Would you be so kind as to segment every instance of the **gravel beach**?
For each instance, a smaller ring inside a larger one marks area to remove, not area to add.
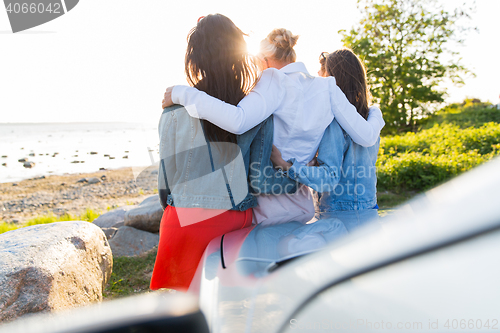
[[[111,170],[104,170],[93,173],[54,175],[29,179],[13,183],[0,183],[0,221],[21,223],[39,215],[51,213],[58,215],[69,213],[73,215],[80,215],[88,208],[98,212],[104,213],[110,208],[139,203],[147,197],[157,193],[157,167],[152,166],[143,170],[138,174],[138,169],[126,168]]]

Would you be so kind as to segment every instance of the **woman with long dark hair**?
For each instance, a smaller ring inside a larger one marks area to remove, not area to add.
[[[278,167],[286,170],[289,177],[318,191],[318,197],[316,203],[316,219],[339,218],[343,221],[348,231],[378,216],[377,209],[376,185],[377,181],[375,165],[379,148],[380,137],[372,147],[364,147],[356,144],[348,134],[339,126],[338,122],[334,120],[326,130],[318,149],[317,166],[309,166],[293,161],[289,163],[283,160],[278,150],[274,148],[272,159],[274,164]],[[326,76],[334,76],[337,84],[362,117],[367,119],[371,112],[381,112],[377,106],[370,106],[371,96],[367,83],[365,67],[357,55],[349,49],[345,48],[329,54],[324,53],[320,55],[321,73]],[[348,213],[355,211],[355,214]]]
[[[160,226],[160,240],[151,282],[150,289],[169,288],[184,291],[188,289],[205,248],[212,239],[226,233],[249,226],[252,222],[252,207],[256,206],[255,192],[267,191],[261,182],[264,168],[271,167],[270,158],[273,135],[273,120],[269,118],[241,135],[236,135],[222,129],[206,120],[191,118],[184,107],[178,105],[164,109],[159,125],[160,143],[159,194],[162,205],[165,209]],[[202,18],[188,36],[188,45],[185,61],[185,71],[189,82],[197,89],[235,106],[251,89],[257,80],[257,72],[255,64],[247,52],[243,32],[228,18],[218,13]],[[295,191],[295,182],[285,177],[279,178],[266,178],[267,183],[274,181],[284,190]]]

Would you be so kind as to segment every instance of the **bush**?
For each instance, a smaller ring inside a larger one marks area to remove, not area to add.
[[[450,179],[491,159],[500,153],[500,124],[489,119],[500,120],[500,111],[487,107],[472,106],[461,111],[453,105],[439,112],[432,122],[427,123],[428,128],[416,133],[411,132],[401,135],[382,137],[377,165],[379,189],[388,190],[399,192],[403,190],[426,190]],[[443,123],[438,123],[437,119]]]
[[[477,127],[490,122],[500,123],[500,110],[497,109],[496,106],[488,103],[474,103],[470,100],[466,100],[461,104],[450,104],[429,117],[421,120],[419,122],[420,129],[427,129],[432,127],[436,124],[442,124],[446,123],[458,125],[460,128]]]
[[[399,192],[403,190],[414,190],[419,191],[429,189],[485,162],[492,158],[494,154],[481,155],[474,151],[465,153],[437,156],[424,155],[415,152],[403,153],[393,156],[380,156],[377,165],[377,176],[379,189]]]

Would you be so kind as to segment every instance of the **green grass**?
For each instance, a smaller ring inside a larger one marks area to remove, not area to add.
[[[377,191],[377,202],[380,210],[384,210],[391,209],[413,198],[417,193],[414,191],[406,191],[399,193],[395,193],[387,191]]]
[[[87,208],[82,214],[74,216],[67,213],[61,216],[57,216],[51,212],[44,215],[42,215],[29,219],[26,223],[22,224],[17,224],[5,222],[0,222],[0,234],[8,231],[15,230],[20,228],[34,225],[45,224],[62,221],[76,221],[74,220],[93,222],[101,213],[89,208]]]
[[[111,299],[129,296],[135,294],[147,292],[150,290],[149,285],[157,252],[157,248],[155,248],[139,256],[131,257],[117,257],[113,258],[113,271],[110,279],[103,293],[103,297],[106,299]]]
[[[491,159],[500,154],[500,110],[490,108],[488,105],[475,105],[460,108],[456,104],[443,109],[435,115],[423,122],[425,126],[417,133],[410,132],[400,135],[382,137],[377,164],[378,191],[388,191],[399,194],[409,191],[424,191],[442,183]]]
[[[457,125],[461,128],[476,127],[481,126],[487,123],[492,122],[500,123],[500,111],[494,106],[488,103],[483,103],[479,102],[473,103],[472,100],[465,100],[464,103],[458,104],[459,103],[450,104],[429,117],[419,121],[420,129],[426,129],[430,128],[436,124],[444,124],[444,123]]]
[[[13,230],[15,230],[19,228],[16,224],[4,222],[5,221],[0,221],[0,234]]]

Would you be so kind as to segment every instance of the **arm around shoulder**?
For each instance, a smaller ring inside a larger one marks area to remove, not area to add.
[[[350,103],[345,95],[336,84],[335,78],[329,78],[330,98],[333,112],[335,118],[343,129],[347,132],[354,142],[362,146],[367,147],[373,146],[377,141],[381,130],[385,124],[382,117],[380,110],[374,112],[370,112],[368,119],[366,120],[359,114],[354,106]]]
[[[193,117],[207,120],[227,131],[236,134],[242,134],[268,118],[279,106],[285,94],[284,88],[281,82],[284,74],[274,69],[264,71],[258,82],[253,90],[235,106],[224,102],[192,87],[184,86],[174,86],[172,93],[172,101],[185,106],[189,114]]]

